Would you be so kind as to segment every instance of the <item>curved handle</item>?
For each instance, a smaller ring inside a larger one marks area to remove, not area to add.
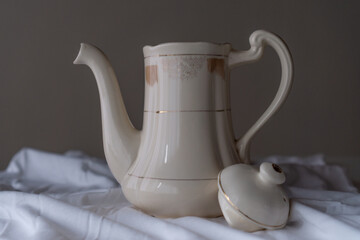
[[[258,131],[279,109],[284,102],[288,94],[292,84],[293,76],[293,70],[292,59],[286,44],[277,36],[269,32],[262,30],[258,30],[250,35],[249,40],[251,48],[247,51],[232,51],[229,55],[229,68],[232,69],[239,66],[244,63],[254,62],[260,59],[263,53],[264,45],[266,44],[274,48],[280,59],[282,71],[281,79],[279,88],[273,100],[270,105],[266,110],[250,129],[245,133],[243,137],[236,141],[236,146],[241,160],[246,163],[250,163],[249,154],[250,140]]]

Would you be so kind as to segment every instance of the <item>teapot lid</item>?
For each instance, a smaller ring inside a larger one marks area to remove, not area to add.
[[[282,188],[279,185],[285,181],[285,174],[279,166],[271,163],[265,162],[260,165],[259,171],[250,165],[242,164],[238,164],[227,167],[221,172],[219,174],[218,178],[219,194],[225,197],[230,206],[244,217],[262,228],[274,229],[283,227],[287,221],[289,213],[289,200]],[[225,218],[227,217],[225,212],[223,211]]]

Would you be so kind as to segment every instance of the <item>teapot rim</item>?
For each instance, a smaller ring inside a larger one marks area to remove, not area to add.
[[[212,55],[227,57],[231,51],[232,47],[230,43],[223,43],[205,42],[199,41],[201,42],[171,42],[163,43],[156,45],[152,46],[148,45],[144,46],[143,49],[144,57],[172,56],[175,55]]]

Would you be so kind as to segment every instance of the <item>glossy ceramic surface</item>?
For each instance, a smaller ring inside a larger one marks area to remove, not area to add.
[[[232,226],[239,229],[250,232],[262,229],[278,229],[283,227],[287,221],[289,213],[289,200],[282,188],[279,185],[285,181],[285,175],[278,165],[270,163],[262,163],[259,171],[250,165],[238,164],[225,168],[219,175],[218,183],[219,189],[218,197],[221,208],[228,223]]]
[[[220,216],[221,212],[217,198],[217,175],[225,167],[236,163],[248,161],[248,144],[251,138],[282,104],[290,88],[292,72],[291,58],[284,43],[273,34],[263,31],[255,31],[250,38],[251,49],[247,51],[233,51],[230,44],[218,44],[202,42],[190,43],[169,43],[144,47],[145,65],[145,96],[143,129],[140,131],[134,128],[129,120],[113,69],[104,54],[98,49],[88,44],[82,44],[79,54],[74,63],[88,65],[93,71],[99,88],[103,128],[104,149],[107,161],[113,174],[120,183],[127,199],[137,207],[150,214],[162,217],[176,217],[189,215],[209,217]],[[279,90],[273,102],[263,115],[241,140],[235,142],[231,122],[231,110],[229,98],[229,70],[245,62],[251,62],[259,59],[266,43],[274,47],[279,54],[283,71]]]

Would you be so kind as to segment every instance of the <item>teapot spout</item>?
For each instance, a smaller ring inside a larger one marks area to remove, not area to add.
[[[106,159],[112,173],[120,184],[132,163],[136,158],[140,141],[140,131],[135,128],[132,124],[127,113],[122,97],[120,89],[114,72],[107,58],[101,50],[89,44],[81,43],[81,47],[78,55],[73,64],[83,64],[89,66],[95,76],[99,91],[101,107],[102,126],[104,151]]]

